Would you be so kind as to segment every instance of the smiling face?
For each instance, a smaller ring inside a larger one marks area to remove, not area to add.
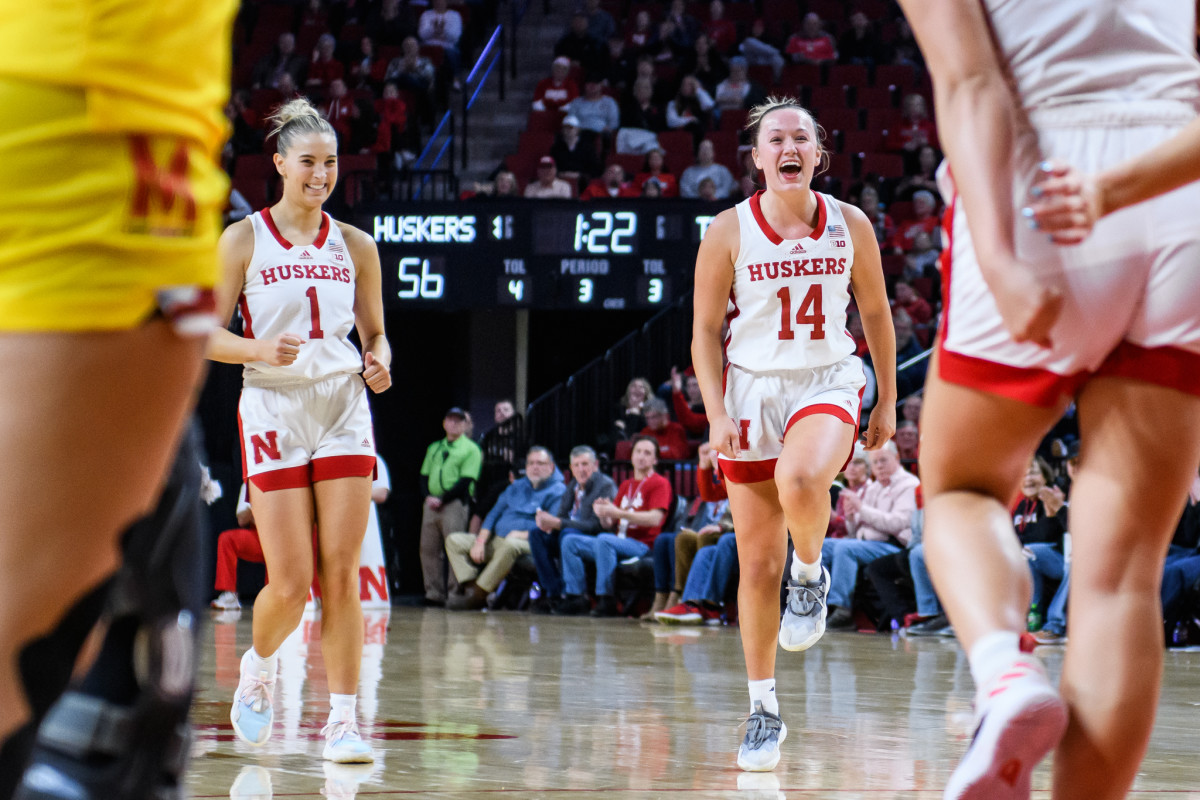
[[[753,152],[755,164],[763,173],[768,188],[776,192],[807,191],[821,156],[821,149],[811,117],[799,108],[783,107],[769,112],[760,120],[757,139]]]
[[[285,199],[306,208],[319,208],[329,196],[336,183],[338,170],[336,137],[329,133],[314,133],[297,136],[292,142],[286,155],[275,154],[274,158],[277,169],[283,177]]]
[[[1046,480],[1039,465],[1036,460],[1031,460],[1021,486],[1021,491],[1024,496],[1029,497],[1035,497],[1046,485]]]

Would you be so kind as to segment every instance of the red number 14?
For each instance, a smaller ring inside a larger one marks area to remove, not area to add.
[[[810,340],[819,340],[825,338],[822,298],[822,284],[817,283],[811,285],[796,313],[795,320],[796,325],[813,325],[810,335]],[[776,293],[781,302],[781,325],[777,336],[781,340],[792,340],[796,337],[792,327],[791,297],[789,287],[784,286]]]

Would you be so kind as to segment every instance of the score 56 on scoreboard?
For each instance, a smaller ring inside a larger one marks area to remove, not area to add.
[[[457,203],[380,204],[364,207],[356,223],[375,238],[381,256],[385,307],[457,310],[509,306],[549,309],[646,309],[667,304],[691,287],[697,246],[720,207],[693,201],[651,200],[596,202],[483,199]]]

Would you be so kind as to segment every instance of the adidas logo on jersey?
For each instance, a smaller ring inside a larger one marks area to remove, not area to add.
[[[369,440],[365,439],[364,439],[361,444],[364,447],[371,447]]]
[[[314,257],[307,250],[303,250],[297,258],[300,260],[312,260]]]
[[[795,246],[789,253],[789,255],[793,255],[803,253],[805,252],[803,244],[798,242]]]

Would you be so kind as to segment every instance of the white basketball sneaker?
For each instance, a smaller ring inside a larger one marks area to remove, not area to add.
[[[765,711],[760,701],[755,701],[754,711],[747,720],[747,731],[738,752],[737,763],[742,770],[749,772],[767,772],[773,770],[780,760],[780,746],[786,738],[787,731],[786,726],[778,715]]]
[[[1025,655],[976,693],[977,727],[969,748],[947,784],[944,795],[945,800],[1028,800],[1031,790],[1031,775],[1041,759],[1058,744],[1067,726],[1068,714],[1066,705],[1050,682],[1044,666],[1035,658]]]
[[[830,576],[827,569],[823,568],[821,576],[818,581],[802,582],[790,578],[787,585],[788,595],[778,638],[780,646],[785,650],[794,652],[806,650],[820,640],[825,630]]]
[[[371,763],[375,760],[372,750],[361,738],[356,720],[352,718],[348,720],[332,721],[323,728],[322,733],[326,738],[323,754],[325,760],[343,764],[354,763]]]
[[[253,745],[262,745],[270,738],[273,721],[273,692],[276,680],[265,671],[255,672],[250,664],[251,654],[249,649],[243,656],[241,662],[241,678],[234,698],[230,716],[234,731],[244,741]]]

